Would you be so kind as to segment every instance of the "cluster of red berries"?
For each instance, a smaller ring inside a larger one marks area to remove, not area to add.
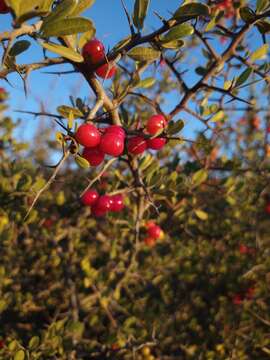
[[[235,9],[233,5],[233,0],[223,0],[219,2],[214,6],[214,10],[218,10],[223,11],[226,18],[230,18],[234,16],[235,14]]]
[[[239,247],[239,253],[243,255],[254,255],[256,251],[255,249],[244,244],[240,244]]]
[[[118,194],[110,196],[105,194],[106,195],[99,195],[97,191],[93,189],[89,189],[82,195],[81,200],[82,204],[86,206],[90,206],[91,208],[91,213],[96,217],[101,217],[106,215],[109,211],[114,212],[119,212],[123,210],[124,206],[124,198],[122,194]]]
[[[270,215],[270,201],[266,204],[265,208],[265,212]]]
[[[101,128],[99,129],[92,124],[88,123],[80,125],[77,130],[75,136],[76,141],[84,147],[82,155],[89,163],[92,166],[97,166],[102,163],[106,155],[117,157],[121,156],[124,152],[126,135],[125,131],[121,126],[115,125],[108,126],[107,128]],[[166,144],[166,139],[162,137],[145,138],[142,134],[142,136],[134,136],[127,139],[127,150],[130,154],[137,155],[142,154],[146,149],[159,150]],[[166,119],[161,115],[152,115],[149,119],[146,126],[147,135],[155,136],[163,131],[167,125]]]
[[[82,54],[84,58],[85,62],[91,66],[95,66],[98,63],[106,59],[105,48],[103,44],[103,43],[96,39],[92,39],[85,44],[82,50]],[[113,77],[115,75],[116,71],[116,66],[113,64],[108,62],[103,65],[99,67],[95,70],[95,73],[100,77],[104,79],[108,79]]]
[[[161,228],[153,221],[151,221],[146,224],[147,234],[148,235],[144,240],[145,245],[149,246],[147,247],[151,247],[155,246],[157,240],[163,237],[163,232]]]
[[[255,294],[255,289],[254,287],[250,287],[243,293],[238,293],[233,296],[232,301],[234,305],[242,305],[244,300],[252,300],[254,298]]]
[[[5,0],[0,0],[0,12],[1,14],[5,14],[9,12],[10,10],[8,6],[6,5]]]

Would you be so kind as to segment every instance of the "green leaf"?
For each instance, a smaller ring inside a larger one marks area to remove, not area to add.
[[[253,10],[246,6],[242,7],[241,7],[239,11],[241,18],[244,22],[248,23],[252,22],[255,18],[256,14],[253,11]]]
[[[178,19],[184,18],[182,19],[185,20],[185,18],[192,18],[200,16],[209,16],[210,13],[209,8],[209,7],[201,3],[197,3],[191,2],[180,6],[180,8],[174,13],[173,18]]]
[[[73,11],[72,14],[74,16],[76,16],[80,14],[92,6],[95,2],[95,0],[79,0],[78,4],[77,5]]]
[[[202,210],[198,210],[200,209],[196,210],[195,209],[195,213],[196,215],[199,219],[204,221],[208,219],[208,214]]]
[[[17,351],[14,357],[14,360],[24,360],[25,358],[25,352],[23,350],[19,350],[18,353]]]
[[[175,40],[173,41],[161,43],[161,46],[166,49],[178,49],[184,45],[184,41],[182,40]]]
[[[13,10],[16,15],[19,13],[20,6],[20,2],[22,1],[18,0],[20,1],[16,0],[5,0],[6,4]]]
[[[268,21],[264,20],[259,20],[261,21],[257,21],[255,25],[256,25],[256,26],[260,32],[260,33],[265,34],[266,34],[270,32],[270,23]]]
[[[30,350],[32,350],[36,349],[39,345],[40,341],[38,336],[35,336],[31,338],[29,342],[29,346],[28,344]]]
[[[45,11],[50,11],[52,6],[54,2],[54,0],[44,0],[43,2],[42,9]]]
[[[69,35],[80,33],[83,33],[89,31],[93,28],[93,24],[91,20],[77,17],[79,18],[75,18],[63,19],[57,20],[52,23],[47,23],[42,26],[41,31],[42,36],[44,37],[57,36],[55,37]]]
[[[76,8],[77,4],[76,0],[63,0],[59,5],[55,7],[53,11],[49,16],[45,18],[44,23],[50,23],[56,20],[59,20],[67,17],[72,14],[72,11]]]
[[[201,169],[199,170],[193,174],[192,179],[192,185],[195,187],[199,186],[201,184],[206,181],[208,177],[208,173],[206,169]]]
[[[134,87],[137,88],[146,88],[144,89],[152,87],[155,84],[156,80],[156,79],[152,77],[151,77],[144,79],[138,82],[138,84]]]
[[[75,160],[79,167],[83,168],[85,169],[90,167],[90,165],[88,161],[86,159],[79,155],[76,155],[75,158]]]
[[[225,114],[224,111],[221,110],[217,112],[210,120],[212,122],[217,122],[223,120],[225,118]]]
[[[140,46],[134,48],[128,52],[128,56],[134,60],[137,61],[143,61],[150,62],[154,61],[160,57],[160,52],[149,47],[140,47]]]
[[[16,0],[18,1],[9,0],[12,4],[12,6],[10,6],[14,9],[17,19],[16,17],[16,22],[18,23],[22,23],[27,20],[33,18],[37,16],[46,15],[48,11],[48,10],[44,8],[44,3],[43,5],[44,0]],[[16,6],[15,2],[17,2]]]
[[[256,3],[256,12],[258,12],[259,13],[264,11],[270,6],[269,1],[270,0],[257,0]]]
[[[54,43],[50,43],[40,42],[41,46],[49,51],[50,51],[59,55],[72,61],[77,62],[79,63],[84,61],[84,59],[82,55],[78,53],[74,50],[70,48],[60,45]]]
[[[150,1],[151,0],[136,0],[134,5],[133,18],[133,22],[135,26],[138,30],[141,30],[143,28],[144,22],[148,9]]]
[[[25,40],[20,40],[15,43],[14,44],[9,52],[9,55],[12,56],[16,56],[22,53],[28,49],[30,47],[31,43],[29,41]]]
[[[267,54],[269,46],[268,44],[264,44],[263,46],[259,48],[251,54],[250,59],[253,62],[257,60],[260,60],[265,58]]]
[[[252,68],[248,68],[244,70],[237,79],[235,85],[235,87],[237,87],[241,85],[246,82],[249,77],[253,71],[253,69]]]
[[[161,39],[162,42],[167,42],[180,39],[180,38],[188,36],[194,33],[194,28],[190,25],[186,23],[185,24],[181,24],[174,27],[165,34]]]
[[[57,107],[57,109],[58,113],[62,116],[67,119],[69,119],[71,112],[73,115],[74,119],[83,117],[83,115],[81,111],[79,109],[64,105]]]
[[[91,30],[86,32],[81,35],[79,39],[78,44],[79,49],[82,49],[85,44],[89,41],[95,36],[96,30],[93,26],[91,29]]]
[[[180,132],[184,127],[185,124],[183,120],[180,119],[180,120],[173,122],[169,122],[169,125],[167,131],[169,135],[173,135]]]

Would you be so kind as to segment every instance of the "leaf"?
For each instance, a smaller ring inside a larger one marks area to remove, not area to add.
[[[169,122],[168,130],[167,131],[169,135],[173,135],[179,132],[183,129],[185,124],[183,120],[179,120],[175,122]]]
[[[137,88],[149,88],[153,86],[155,84],[156,80],[155,78],[151,77],[144,79],[138,82],[138,84],[134,87]]]
[[[29,342],[29,345],[28,345],[31,350],[32,350],[36,349],[39,345],[40,341],[38,336],[35,336],[31,338]]]
[[[75,18],[63,19],[57,20],[52,23],[48,23],[44,24],[41,29],[41,33],[43,37],[58,36],[70,35],[79,33],[83,33],[89,31],[93,28],[93,24],[91,20],[77,17],[79,18]]]
[[[265,11],[269,6],[270,5],[268,0],[257,0],[256,3],[256,12],[260,13],[261,12]]]
[[[57,110],[59,114],[65,118],[69,119],[70,115],[70,113],[72,113],[74,117],[74,119],[83,117],[83,115],[81,111],[79,109],[64,105],[57,107]]]
[[[265,44],[259,48],[251,54],[250,59],[253,62],[257,60],[260,60],[265,58],[267,54],[269,46],[268,44]]]
[[[247,6],[243,6],[245,7],[241,7],[239,11],[241,18],[244,22],[248,23],[252,22],[255,18],[256,16],[257,15],[253,12],[254,11]]]
[[[64,142],[64,134],[63,134],[60,132],[56,132],[55,137],[56,141],[62,146]]]
[[[9,55],[12,56],[16,56],[24,52],[25,51],[30,47],[31,43],[29,41],[25,40],[21,40],[19,41],[18,41],[14,44],[9,52]]]
[[[208,214],[202,210],[195,210],[195,213],[196,215],[199,219],[204,221],[208,219]]]
[[[216,122],[220,121],[224,119],[225,115],[224,111],[221,110],[217,112],[210,120],[212,122]]]
[[[134,5],[133,18],[133,22],[135,26],[138,30],[141,30],[143,28],[144,22],[148,9],[150,2],[150,0],[136,0]]]
[[[77,4],[76,0],[63,0],[60,4],[56,6],[51,14],[45,18],[44,23],[50,23],[56,20],[59,20],[65,18],[69,15],[73,13],[71,12],[76,8]]]
[[[261,21],[257,21],[255,25],[256,25],[256,26],[260,32],[260,33],[265,34],[270,32],[270,23],[268,21],[264,20],[259,20]]]
[[[75,160],[79,167],[83,168],[85,169],[90,167],[90,165],[88,161],[86,159],[79,155],[76,155],[75,158]]]
[[[193,174],[192,179],[192,185],[195,187],[199,186],[201,184],[206,181],[208,177],[208,173],[206,169],[201,169],[199,170]]]
[[[143,61],[150,62],[154,61],[160,57],[160,52],[149,47],[135,47],[135,48],[129,51],[128,54],[129,57],[136,61]]]
[[[130,42],[131,38],[130,34],[129,36],[118,42],[113,48],[114,51],[118,51],[128,44]]]
[[[54,43],[50,43],[40,42],[41,46],[49,51],[50,51],[64,57],[72,61],[80,63],[84,61],[84,59],[82,55],[78,53],[74,50],[70,48],[60,45]]]
[[[85,44],[89,41],[95,36],[96,30],[93,26],[91,29],[91,30],[86,32],[81,35],[79,39],[78,44],[79,49],[82,49]]]
[[[91,7],[95,2],[95,0],[79,0],[78,4],[77,5],[73,11],[72,14],[74,16],[76,16],[80,14],[86,10],[87,9]]]
[[[166,42],[162,43],[161,46],[166,49],[178,49],[184,45],[184,41],[182,40],[173,40],[175,41]]]
[[[5,0],[6,4],[13,10],[16,15],[19,13],[20,3],[20,1],[16,0]]]
[[[44,0],[17,0],[17,3],[15,11],[16,17],[17,17],[16,22],[18,23],[22,23],[27,20],[33,18],[37,16],[46,15],[48,11],[48,10],[44,8],[43,3]]]
[[[17,351],[14,357],[14,360],[24,360],[25,358],[25,352],[23,350],[19,350],[18,353]]]
[[[248,68],[244,70],[237,79],[235,85],[235,87],[237,87],[241,85],[246,82],[249,77],[253,71],[253,69],[252,68]]]
[[[173,18],[177,19],[186,18],[192,18],[200,16],[209,16],[210,13],[209,8],[209,7],[201,3],[194,3],[191,2],[183,5],[174,13]]]
[[[184,23],[186,24],[181,24],[174,27],[165,34],[161,39],[162,42],[168,42],[173,40],[177,40],[183,37],[189,36],[189,35],[193,34],[194,30],[194,29],[191,25]]]

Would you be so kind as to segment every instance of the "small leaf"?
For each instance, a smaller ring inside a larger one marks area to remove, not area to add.
[[[193,174],[192,179],[192,185],[195,187],[199,186],[201,184],[206,181],[208,177],[208,173],[206,169],[201,169],[199,170]]]
[[[70,35],[79,33],[83,33],[89,31],[93,28],[93,24],[90,20],[83,18],[78,18],[72,18],[56,20],[56,21],[44,24],[41,29],[41,33],[43,37],[58,36]]]
[[[50,43],[40,42],[41,46],[49,51],[50,51],[59,55],[72,61],[77,62],[79,63],[84,61],[84,59],[82,55],[78,53],[74,50],[65,46],[59,45],[54,43]]]
[[[170,30],[162,37],[161,41],[164,42],[168,42],[173,40],[177,40],[183,37],[185,37],[193,34],[194,30],[194,28],[190,25],[186,23],[185,24],[181,24],[174,27]]]
[[[138,30],[141,30],[143,28],[144,22],[148,9],[150,1],[151,0],[136,0],[134,5],[133,18],[133,22],[135,26]]]
[[[208,214],[202,210],[198,210],[200,209],[196,210],[195,209],[195,213],[196,215],[199,219],[204,221],[208,219]]]
[[[166,42],[162,42],[161,45],[163,48],[168,49],[178,49],[184,45],[184,41],[182,40],[173,40],[175,41]]]
[[[151,77],[144,79],[138,82],[138,84],[134,87],[137,88],[149,88],[153,86],[155,84],[156,80],[155,78]]]
[[[23,350],[19,350],[18,353],[17,351],[14,357],[14,360],[24,360],[25,358],[25,352]]]
[[[224,111],[221,110],[217,112],[210,120],[212,122],[217,122],[223,120],[225,116]]]
[[[65,18],[72,13],[72,11],[76,8],[77,4],[76,0],[63,0],[56,6],[51,14],[45,18],[44,23],[50,23],[56,20],[59,20]]]
[[[16,56],[22,53],[27,50],[30,46],[31,44],[29,41],[25,40],[20,40],[15,43],[10,50],[9,53],[10,56]]]
[[[86,159],[79,155],[76,155],[75,158],[76,163],[80,166],[79,167],[83,168],[85,169],[90,167],[90,165],[88,161]]]
[[[93,26],[91,29],[91,30],[86,32],[81,35],[79,39],[78,44],[79,49],[82,49],[85,44],[89,41],[95,36],[96,30]]]
[[[268,44],[264,44],[264,45],[252,53],[250,57],[250,60],[253,62],[257,60],[260,60],[265,58],[267,54],[269,46]]]
[[[255,18],[256,16],[257,15],[253,12],[254,11],[247,6],[243,6],[245,7],[241,7],[239,11],[241,18],[244,22],[248,23],[252,22]]]
[[[29,342],[29,346],[28,344],[30,350],[32,350],[36,349],[39,345],[40,341],[38,336],[35,336],[31,338]]]
[[[255,25],[256,25],[256,26],[260,32],[260,33],[265,34],[266,34],[270,32],[270,23],[268,21],[264,20],[259,20],[261,21],[257,21]]]
[[[95,0],[79,0],[78,4],[77,5],[73,11],[72,10],[72,15],[75,16],[79,15],[86,10],[92,6],[95,2]]]
[[[150,62],[154,61],[160,57],[160,52],[149,47],[135,47],[135,48],[129,51],[128,54],[129,57],[136,61],[143,61]]]
[[[253,71],[253,69],[252,68],[248,68],[244,70],[236,80],[235,85],[235,87],[237,87],[241,85],[246,82],[249,77]]]
[[[192,18],[200,16],[209,16],[210,10],[209,12],[209,7],[201,3],[197,3],[191,2],[183,5],[174,13],[173,18],[178,19],[184,18],[182,19],[188,18]]]
[[[183,120],[179,120],[174,122],[169,122],[169,125],[167,131],[169,135],[173,135],[180,132],[184,127],[185,124]]]
[[[57,107],[57,110],[59,114],[65,118],[69,119],[70,113],[72,113],[74,118],[74,119],[83,117],[83,115],[81,111],[79,109],[64,105],[60,105],[62,106]]]
[[[261,12],[265,11],[270,5],[268,0],[257,0],[256,3],[256,12],[260,13]]]

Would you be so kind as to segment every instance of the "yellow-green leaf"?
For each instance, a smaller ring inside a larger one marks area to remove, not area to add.
[[[83,56],[72,49],[64,46],[53,43],[50,43],[40,42],[41,46],[49,51],[50,51],[70,60],[76,62],[83,62],[84,60]]]
[[[129,51],[128,54],[129,57],[136,61],[143,61],[150,62],[154,61],[160,57],[160,52],[152,48],[148,47],[142,47],[138,46]]]
[[[208,214],[202,210],[198,210],[200,209],[196,210],[195,209],[195,213],[196,215],[199,219],[204,221],[208,219]]]
[[[268,44],[265,44],[259,48],[251,54],[250,59],[253,62],[257,60],[260,60],[265,58],[267,54],[269,46]]]
[[[84,168],[85,168],[85,169],[90,167],[90,165],[88,161],[86,159],[79,155],[76,155],[75,158],[76,163],[80,166],[78,167]]]
[[[95,2],[95,0],[79,0],[77,5],[73,11],[72,10],[72,15],[75,16],[79,15],[80,14],[92,6]]]
[[[83,117],[83,115],[81,111],[79,109],[64,105],[62,105],[58,107],[57,106],[57,110],[59,114],[65,118],[69,119],[71,112],[73,115],[74,119]]]
[[[161,39],[162,42],[169,42],[175,40],[177,40],[183,37],[193,34],[194,30],[194,29],[190,24],[184,23],[186,24],[181,24],[174,27],[165,34]]]
[[[42,26],[41,33],[43,37],[47,37],[54,36],[58,37],[59,36],[69,35],[73,34],[82,33],[89,31],[93,28],[93,23],[89,19],[81,18],[77,17],[79,18],[72,18],[56,20],[57,21],[47,23]]]
[[[225,117],[224,111],[221,110],[217,112],[210,120],[212,122],[217,122],[223,120]]]
[[[136,0],[134,5],[133,18],[133,22],[137,29],[141,30],[142,29],[144,24],[144,20],[146,16],[148,9],[150,1],[151,0]]]
[[[25,352],[22,350],[18,350],[20,351],[17,351],[14,357],[14,360],[24,360],[25,358]]]
[[[199,16],[209,16],[209,7],[204,4],[200,3],[191,2],[183,5],[174,13],[173,17],[177,19],[179,19],[183,18],[183,19],[191,17],[189,18],[191,18]]]
[[[50,15],[45,18],[44,22],[46,23],[50,23],[56,20],[59,20],[65,18],[70,15],[77,5],[77,1],[75,0],[63,0],[59,5],[54,8],[54,10]]]
[[[201,184],[206,181],[208,177],[208,173],[206,169],[201,169],[199,170],[193,174],[192,179],[192,185],[195,187],[199,186]]]

